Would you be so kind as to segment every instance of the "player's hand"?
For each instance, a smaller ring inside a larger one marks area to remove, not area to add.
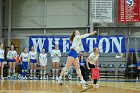
[[[88,35],[92,35],[91,36],[96,34],[97,32],[98,31],[94,31],[92,32]]]
[[[99,67],[96,68],[101,69]]]
[[[89,66],[88,68],[87,66],[88,70],[90,70]]]

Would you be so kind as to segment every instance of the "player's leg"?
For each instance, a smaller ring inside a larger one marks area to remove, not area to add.
[[[30,66],[30,76],[32,79],[33,75],[33,63],[31,61]]]
[[[61,86],[62,84],[62,77],[64,74],[69,68],[71,66],[75,59],[74,57],[68,56],[67,59],[66,65],[65,66],[62,70],[59,77],[58,82]]]
[[[16,64],[15,60],[12,64],[13,68],[13,72],[14,78],[16,76],[15,71]]]
[[[43,66],[41,64],[40,69],[40,78],[42,81],[43,77]]]
[[[36,77],[36,61],[33,65],[34,73],[34,77]]]
[[[55,63],[57,62],[52,62],[52,80],[54,80],[55,76]]]
[[[11,77],[12,69],[12,62],[9,61],[8,65],[9,63],[9,67],[8,76],[9,79]]]
[[[93,81],[93,86],[96,88],[100,87],[99,86],[97,83],[97,81],[99,80],[95,79]],[[89,67],[91,68],[95,68],[95,65],[94,64],[90,64],[89,62]]]
[[[56,62],[56,80],[58,80],[59,68],[59,66],[60,62]]]
[[[0,62],[1,66],[1,79],[3,80],[4,79],[3,75],[4,63],[2,62]]]
[[[43,79],[46,79],[46,65],[44,65],[43,68],[44,73],[43,74]]]
[[[23,79],[24,76],[24,72],[25,68],[25,62],[22,62],[21,66],[22,68],[22,75],[21,73]]]
[[[85,80],[84,80],[82,75],[81,74],[80,65],[79,64],[79,60],[80,59],[76,58],[73,63],[76,70],[77,75],[80,79],[81,80],[80,83],[82,84],[86,84]]]
[[[27,79],[27,75],[28,69],[28,62],[25,62],[25,71],[24,69],[25,73],[24,71],[25,77],[25,79]]]

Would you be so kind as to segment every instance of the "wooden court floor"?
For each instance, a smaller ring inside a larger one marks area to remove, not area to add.
[[[84,89],[79,85],[77,81],[65,81],[63,85],[63,86],[58,85],[56,81],[50,81],[52,80],[47,81],[35,80],[23,80],[25,81],[21,80],[0,80],[0,93],[140,93],[140,81],[139,83],[133,82],[105,82],[101,81],[100,83],[100,87],[96,89],[91,86],[91,82],[88,83],[90,84],[88,89]]]

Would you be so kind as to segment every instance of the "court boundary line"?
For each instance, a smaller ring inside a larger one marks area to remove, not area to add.
[[[93,88],[93,86],[89,87],[79,92],[80,93],[86,92],[88,90]]]

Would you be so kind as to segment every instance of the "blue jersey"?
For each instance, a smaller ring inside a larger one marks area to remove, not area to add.
[[[140,67],[140,61],[138,61],[137,66]]]
[[[84,59],[82,60],[80,60],[80,66],[85,66],[86,62]]]

